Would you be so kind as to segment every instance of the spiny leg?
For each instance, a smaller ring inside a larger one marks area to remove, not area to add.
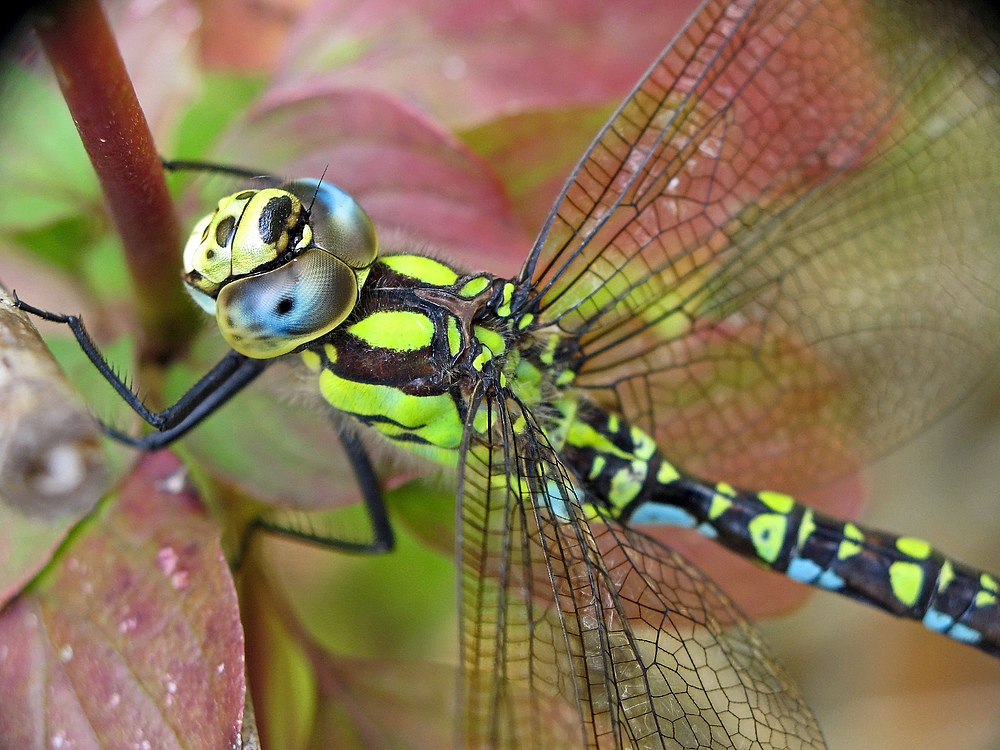
[[[79,316],[54,313],[42,310],[19,299],[15,292],[13,296],[17,307],[44,320],[68,325],[85,355],[131,409],[158,431],[139,438],[135,438],[102,424],[102,430],[111,437],[136,448],[151,450],[164,446],[177,439],[202,421],[259,375],[269,364],[270,360],[255,360],[233,351],[225,355],[214,367],[171,406],[159,412],[153,412],[144,405],[139,397],[115,371],[93,341]]]

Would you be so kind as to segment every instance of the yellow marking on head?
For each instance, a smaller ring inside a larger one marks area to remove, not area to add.
[[[931,545],[927,542],[921,539],[913,537],[900,537],[896,542],[896,546],[899,551],[908,556],[917,559],[927,559],[930,555],[932,551]]]
[[[433,285],[444,286],[454,284],[458,278],[457,272],[440,262],[424,256],[403,254],[399,255],[382,256],[381,262],[398,273]]]
[[[891,587],[898,600],[909,607],[913,607],[919,596],[924,576],[923,569],[919,563],[898,561],[891,564],[889,568],[889,578]]]

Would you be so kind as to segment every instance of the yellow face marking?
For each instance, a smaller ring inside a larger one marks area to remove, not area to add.
[[[794,508],[795,502],[793,498],[786,494],[770,491],[762,491],[757,493],[757,497],[766,505],[773,510],[779,513],[787,514]]]
[[[892,590],[897,599],[908,607],[912,607],[916,602],[920,592],[923,580],[923,570],[919,563],[898,561],[891,564],[889,568],[889,577]]]
[[[387,310],[373,313],[347,328],[349,332],[374,347],[390,349],[396,351],[409,351],[421,349],[430,346],[434,331],[433,322],[425,315],[416,312]]]
[[[446,286],[454,284],[457,280],[458,276],[454,270],[436,260],[423,256],[403,254],[399,255],[383,256],[381,260],[383,264],[400,274],[423,281],[429,284],[440,286]]]
[[[932,549],[929,543],[921,539],[913,537],[900,537],[896,542],[896,546],[899,551],[908,556],[917,559],[926,559],[930,556]]]
[[[462,286],[459,290],[458,294],[463,297],[470,298],[474,297],[486,289],[490,283],[488,278],[480,276],[472,279]]]
[[[757,516],[748,523],[748,529],[757,554],[762,560],[772,564],[776,561],[780,553],[787,531],[787,517],[780,514],[765,513]]]

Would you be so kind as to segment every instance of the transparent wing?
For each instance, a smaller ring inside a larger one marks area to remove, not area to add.
[[[798,692],[751,627],[721,591],[671,551],[651,539],[609,521],[585,519],[573,482],[530,415],[511,396],[487,396],[474,399],[461,463],[459,556],[461,584],[463,745],[472,748],[824,748],[816,723]]]
[[[991,27],[972,18],[953,2],[834,0],[709,1],[640,83],[592,145],[565,188],[521,274],[534,285],[537,327],[554,326],[582,343],[578,385],[652,434],[672,459],[694,472],[735,482],[794,490],[841,472],[908,437],[966,392],[996,359],[1000,332],[1000,211],[998,47]]]

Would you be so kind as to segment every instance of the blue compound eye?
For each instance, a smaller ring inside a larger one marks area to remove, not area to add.
[[[332,330],[348,316],[357,302],[360,285],[356,272],[340,259],[319,248],[313,248],[281,267],[264,273],[239,279],[224,286],[219,293],[216,302],[216,318],[223,336],[233,349],[250,357],[262,359],[280,356]]]

